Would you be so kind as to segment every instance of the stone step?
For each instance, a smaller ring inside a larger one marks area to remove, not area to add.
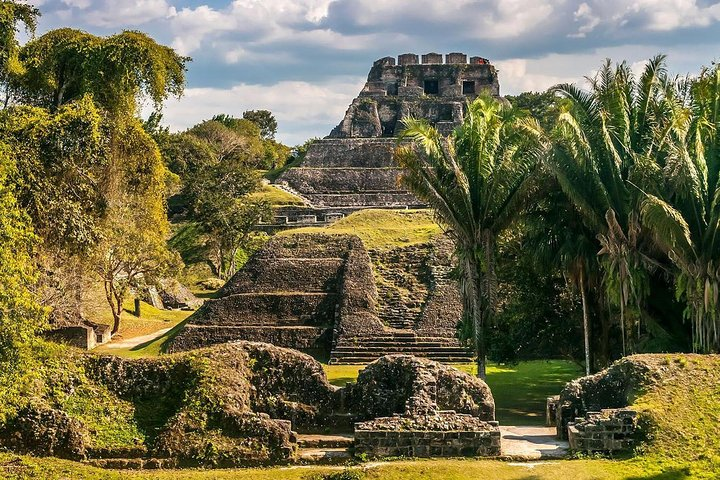
[[[361,355],[349,356],[331,354],[329,364],[363,364],[370,363],[378,359],[381,355]],[[467,363],[473,360],[471,355],[461,356],[424,355],[416,354],[415,356],[426,358],[443,363]],[[385,355],[396,353],[397,352],[387,352]]]
[[[331,435],[313,434],[298,434],[298,444],[300,448],[307,449],[338,448],[349,448],[353,446],[354,440],[353,435],[347,434],[335,434]]]
[[[387,345],[389,346],[375,347],[338,347],[333,350],[333,353],[356,354],[379,354],[381,355],[388,351],[413,353],[417,352],[429,354],[444,354],[449,355],[453,354],[462,355],[469,354],[468,350],[461,347],[425,347],[394,345]]]
[[[396,346],[400,347],[419,348],[456,348],[463,349],[458,343],[442,342],[402,342],[394,341],[380,342],[374,341],[376,342],[369,342],[361,344],[341,344],[336,347],[339,349],[357,349],[355,348],[366,349],[370,348],[379,349]]]
[[[352,455],[347,448],[301,448],[298,453],[298,458],[301,463],[308,464],[312,464],[333,465],[346,463],[352,459]]]

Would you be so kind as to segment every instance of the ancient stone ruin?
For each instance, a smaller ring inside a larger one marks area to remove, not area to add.
[[[181,351],[237,340],[259,341],[319,354],[334,363],[368,363],[386,354],[407,353],[446,362],[470,360],[470,354],[455,338],[456,324],[462,309],[456,284],[449,279],[451,245],[443,236],[430,244],[406,247],[385,252],[367,252],[361,240],[353,235],[292,234],[275,236],[222,288],[217,299],[208,301],[189,318],[188,322],[169,345],[168,352]]]
[[[352,102],[340,124],[333,129],[327,138],[313,142],[302,164],[285,172],[275,183],[303,198],[313,210],[309,215],[322,220],[326,214],[343,215],[350,211],[365,208],[398,208],[422,205],[415,197],[398,184],[399,171],[392,155],[402,128],[402,121],[408,117],[424,118],[446,135],[462,122],[467,102],[482,93],[499,96],[498,72],[486,59],[458,53],[441,54],[429,53],[420,57],[415,54],[402,54],[398,58],[386,57],[374,62],[362,91]],[[291,212],[279,212],[277,222],[287,222],[288,218],[296,219],[300,216],[294,208]]]
[[[558,438],[568,440],[571,449],[586,452],[604,452],[609,453],[632,450],[637,444],[641,434],[638,422],[638,413],[629,407],[639,393],[656,382],[665,368],[660,365],[657,356],[649,355],[635,355],[619,360],[606,369],[593,375],[582,377],[567,383],[559,395],[547,398],[547,408],[548,422],[555,425]]]
[[[413,454],[425,456],[496,455],[499,436],[494,419],[494,401],[488,386],[479,379],[431,361],[405,356],[384,357],[361,373],[359,386],[336,387],[329,383],[321,364],[306,354],[262,343],[237,342],[186,353],[146,359],[124,359],[116,356],[84,355],[69,351],[63,375],[45,384],[39,380],[37,394],[9,418],[0,429],[0,446],[15,452],[54,456],[83,461],[103,468],[142,469],[171,468],[191,466],[226,467],[296,463],[304,459],[302,449],[311,443],[318,432],[345,432],[342,459],[349,460],[353,450],[352,431],[359,439],[354,452],[376,455]],[[96,411],[85,412],[74,405],[57,402],[57,396],[70,396],[78,389],[93,392],[114,408],[112,422],[128,428],[137,421],[142,427],[137,438],[108,441],[96,427]],[[382,398],[394,399],[383,412],[391,418],[377,418],[370,401]],[[157,423],[145,424],[140,412],[152,407]],[[381,434],[390,440],[378,440]]]

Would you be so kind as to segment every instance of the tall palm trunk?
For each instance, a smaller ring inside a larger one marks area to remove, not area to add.
[[[582,305],[583,317],[584,343],[586,369],[586,375],[590,375],[591,371],[590,346],[589,321],[587,302],[587,298],[585,288],[585,281],[582,268],[581,267],[580,278],[580,288]]]
[[[484,333],[484,314],[481,302],[480,295],[483,290],[482,286],[483,280],[479,273],[478,265],[475,259],[468,260],[466,268],[467,282],[466,287],[469,291],[466,297],[469,300],[466,306],[473,325],[473,334],[474,352],[476,356],[477,376],[484,380],[486,377],[486,351]]]

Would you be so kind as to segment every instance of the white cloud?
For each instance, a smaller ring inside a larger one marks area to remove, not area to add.
[[[588,33],[592,32],[601,22],[601,20],[598,16],[594,15],[592,8],[587,3],[582,2],[574,13],[575,22],[582,22],[582,25],[578,29],[576,33],[569,34],[568,37],[582,38],[586,37]]]
[[[339,78],[318,85],[300,81],[285,81],[270,85],[240,84],[227,89],[211,88],[188,88],[181,100],[170,100],[165,105],[164,116],[169,122],[170,128],[175,131],[182,130],[220,113],[224,113],[239,117],[243,111],[251,109],[269,109],[275,116],[279,125],[279,140],[291,145],[301,143],[312,136],[325,136],[342,118],[349,104],[361,89],[363,81],[359,79]]]
[[[101,27],[111,27],[140,25],[152,21],[169,17],[175,13],[175,9],[165,0],[76,0],[63,0],[64,4],[72,9],[80,10],[82,21],[90,25]]]
[[[503,96],[504,94],[516,94],[528,91],[542,92],[555,85],[562,83],[572,83],[579,80],[578,76],[572,76],[552,75],[540,72],[549,71],[545,59],[534,60],[520,59],[512,59],[496,62],[496,66],[499,72],[499,78]]]
[[[630,2],[622,0],[590,0],[590,4],[585,3],[589,11],[595,12],[599,15],[597,24],[603,24],[612,28],[620,28],[630,24],[636,25],[645,31],[672,31],[680,28],[695,27],[705,27],[720,21],[720,4],[716,3],[706,5],[707,1],[700,3],[696,0],[637,0]]]

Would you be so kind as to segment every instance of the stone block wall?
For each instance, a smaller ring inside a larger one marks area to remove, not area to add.
[[[469,415],[458,414],[452,411],[429,415],[401,416],[379,418],[371,421],[355,424],[355,454],[376,457],[398,456],[411,457],[490,457],[499,456],[501,452],[501,435],[497,422],[485,422]]]
[[[392,159],[392,154],[397,144],[397,140],[393,138],[361,138],[345,139],[327,138],[314,141],[309,147],[302,166],[308,168],[340,168],[349,167],[382,168],[397,167]]]
[[[267,326],[231,326],[200,325],[191,323],[184,326],[182,331],[174,338],[166,350],[171,353],[196,349],[219,344],[240,341],[260,342],[297,350],[328,350],[331,342],[332,329],[328,328],[307,326],[285,327],[279,326],[275,327]]]
[[[382,332],[383,327],[376,314],[377,300],[369,258],[360,238],[347,235],[295,234],[275,236],[220,290],[220,298],[208,302],[190,318],[185,326],[172,341],[169,351],[187,350],[214,344],[242,340],[264,342],[301,350],[330,350],[335,333],[347,331]]]
[[[209,301],[204,305],[202,315],[198,315],[194,323],[198,325],[210,324],[215,325],[252,325],[256,326],[265,325],[285,326],[300,325],[323,326],[332,326],[334,322],[339,298],[337,293],[283,293],[258,293],[236,294]]]
[[[306,196],[317,193],[350,193],[403,191],[398,182],[401,171],[398,167],[375,168],[370,171],[365,168],[351,167],[333,168],[304,167],[290,169],[282,178],[290,187]]]
[[[599,412],[588,412],[584,418],[579,418],[568,424],[568,440],[571,450],[589,452],[613,452],[630,451],[636,446],[637,420],[637,412],[631,409],[626,408],[622,409],[606,409]]]

